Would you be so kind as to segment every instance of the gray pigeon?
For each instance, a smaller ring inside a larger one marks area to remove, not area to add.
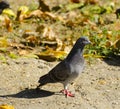
[[[77,78],[82,71],[83,71],[84,65],[83,50],[85,46],[85,45],[90,44],[90,42],[88,38],[86,37],[80,37],[76,42],[72,49],[66,58],[58,64],[50,71],[46,74],[41,77],[40,78],[38,82],[40,83],[38,87],[36,88],[38,89],[42,86],[48,83],[54,83],[59,82],[63,84],[64,86],[64,90],[61,91],[66,97],[69,96],[73,97],[75,95],[73,94],[69,91],[68,90],[68,84],[72,82],[75,78]]]

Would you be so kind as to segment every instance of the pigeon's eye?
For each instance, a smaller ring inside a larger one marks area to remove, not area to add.
[[[88,42],[85,40],[83,40],[83,43]]]

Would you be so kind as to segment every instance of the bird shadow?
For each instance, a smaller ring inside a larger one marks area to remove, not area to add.
[[[115,56],[113,57],[105,58],[102,60],[108,64],[108,65],[119,66],[120,66],[120,56]]]
[[[24,89],[26,90],[22,90],[21,92],[14,94],[7,95],[3,95],[1,96],[0,94],[0,97],[8,97],[21,98],[33,99],[34,98],[41,98],[51,96],[55,94],[55,92],[53,92],[41,89],[37,90],[39,89]]]

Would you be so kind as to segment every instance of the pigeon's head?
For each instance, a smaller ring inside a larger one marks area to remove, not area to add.
[[[86,37],[80,37],[76,42],[71,51],[67,57],[66,59],[69,61],[73,58],[75,54],[77,53],[77,56],[74,57],[78,57],[77,58],[80,56],[83,56],[83,50],[85,46],[86,45],[91,43],[89,39]],[[76,58],[75,60],[77,60]]]
[[[78,46],[79,45],[83,45],[84,46],[91,43],[89,39],[86,37],[80,37],[77,41]]]

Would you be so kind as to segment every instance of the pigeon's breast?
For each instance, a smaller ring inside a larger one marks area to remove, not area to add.
[[[75,80],[79,75],[82,71],[83,69],[83,67],[81,67],[78,65],[74,66],[71,67],[71,72],[69,76],[66,80],[65,82],[71,82]]]
[[[77,76],[83,71],[84,65],[84,58],[81,58],[79,59],[75,61],[73,61],[75,62],[71,64],[71,74],[75,76]]]

